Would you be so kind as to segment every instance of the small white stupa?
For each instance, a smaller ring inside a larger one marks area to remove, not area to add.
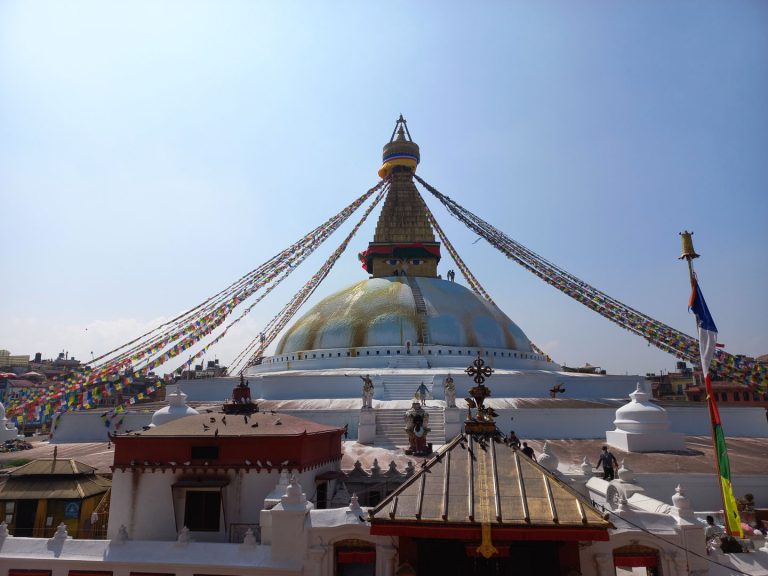
[[[166,399],[168,402],[168,406],[161,408],[154,413],[151,420],[150,427],[155,427],[186,416],[199,414],[199,412],[186,404],[187,395],[181,389],[179,385],[170,385],[167,390]]]
[[[685,449],[685,439],[683,433],[671,432],[668,413],[661,407],[649,401],[650,394],[643,389],[642,383],[638,382],[636,390],[629,395],[631,402],[618,409],[614,420],[615,430],[606,432],[607,444],[628,452],[676,451]]]
[[[14,440],[19,436],[18,429],[7,419],[4,405],[0,402],[0,442],[4,442],[8,440]]]

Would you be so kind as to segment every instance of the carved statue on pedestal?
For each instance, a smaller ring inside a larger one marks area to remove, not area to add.
[[[408,434],[409,444],[406,454],[421,455],[426,455],[431,452],[427,441],[427,436],[430,429],[428,426],[429,415],[423,408],[418,398],[413,399],[412,407],[405,413],[405,430]]]
[[[360,377],[363,381],[362,398],[362,409],[371,409],[374,392],[374,385],[369,375]]]
[[[456,406],[455,401],[456,397],[456,393],[454,381],[452,377],[449,374],[444,381],[444,393],[446,405],[447,408],[455,408]]]

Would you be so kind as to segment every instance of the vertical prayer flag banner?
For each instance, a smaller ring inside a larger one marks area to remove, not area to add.
[[[695,314],[698,328],[700,354],[707,395],[707,399],[712,427],[713,440],[716,453],[716,459],[720,482],[726,523],[729,534],[743,538],[743,533],[737,505],[732,489],[730,467],[726,443],[718,408],[713,394],[711,380],[709,373],[709,367],[716,350],[717,329],[695,277],[692,277],[692,292],[689,303],[689,309]]]

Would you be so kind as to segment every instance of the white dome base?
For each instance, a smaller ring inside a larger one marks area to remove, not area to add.
[[[606,431],[606,440],[609,445],[620,450],[627,452],[654,452],[681,451],[686,449],[685,442],[685,437],[683,433],[664,431],[666,432],[654,432],[634,433],[618,430]]]

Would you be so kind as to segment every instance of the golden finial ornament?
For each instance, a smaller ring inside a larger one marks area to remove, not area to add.
[[[685,231],[680,233],[682,244],[682,253],[679,259],[685,259],[689,261],[696,258],[699,258],[699,255],[694,250],[692,238],[693,232]]]

